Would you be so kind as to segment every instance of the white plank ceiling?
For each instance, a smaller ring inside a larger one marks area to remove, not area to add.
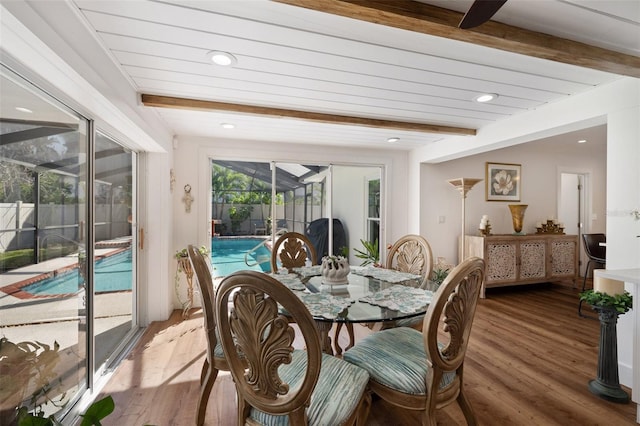
[[[585,91],[617,79],[618,75],[530,57],[267,1],[107,1],[73,0],[80,12],[136,92],[142,93],[347,116],[478,129],[506,118]],[[295,119],[225,112],[157,108],[157,113],[174,134],[195,136],[398,149],[410,149],[447,138],[444,134],[312,122]],[[607,1],[509,0],[495,16],[496,20],[633,55],[640,56],[640,4],[637,0]],[[211,63],[206,55],[214,49],[231,53],[238,59],[235,67],[221,67]],[[472,1],[422,1],[464,12]],[[498,93],[498,100],[485,104],[474,102],[474,97],[482,93]],[[221,123],[234,123],[235,129],[222,128]],[[387,143],[388,137],[400,137],[396,144]]]

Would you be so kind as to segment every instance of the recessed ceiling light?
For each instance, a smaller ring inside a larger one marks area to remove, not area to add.
[[[391,137],[387,139],[387,142],[391,143],[395,143],[399,141],[401,139],[397,137]]]
[[[587,141],[586,139],[583,139],[576,141],[581,144],[584,143],[588,142]]]
[[[486,93],[488,94],[482,94],[477,96],[474,100],[479,103],[484,103],[489,102],[497,98],[499,96],[496,94],[490,94]]]
[[[21,107],[16,107],[15,109],[18,111],[28,113],[33,113],[33,111],[27,108]]]
[[[220,126],[226,129],[234,129],[235,127],[235,125],[231,123],[221,123]]]
[[[236,65],[237,61],[236,57],[231,54],[227,52],[219,51],[211,51],[207,53],[207,57],[214,63],[221,66],[232,66]]]

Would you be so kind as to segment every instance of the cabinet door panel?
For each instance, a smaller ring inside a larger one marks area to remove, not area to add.
[[[552,277],[563,276],[575,276],[576,272],[575,263],[576,249],[576,245],[575,241],[553,241],[551,244],[551,256],[550,273]]]
[[[540,279],[544,279],[546,276],[546,241],[524,241],[520,243],[520,269],[519,280]]]
[[[487,261],[486,282],[513,281],[517,278],[516,243],[504,243],[493,243],[487,244],[486,257]]]

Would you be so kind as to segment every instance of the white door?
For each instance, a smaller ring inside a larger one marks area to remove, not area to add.
[[[566,234],[571,235],[578,235],[580,251],[580,272],[582,276],[587,260],[584,251],[582,240],[582,234],[590,231],[585,229],[586,219],[586,188],[588,181],[588,175],[583,173],[578,173],[562,172],[560,175],[560,186],[558,204],[558,221],[564,224]]]

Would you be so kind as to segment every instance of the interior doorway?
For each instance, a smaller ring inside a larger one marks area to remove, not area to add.
[[[588,222],[589,180],[589,174],[584,172],[576,172],[564,171],[560,173],[559,183],[560,187],[558,193],[558,221],[564,224],[566,234],[571,235],[578,235],[578,245],[580,248],[580,256],[579,265],[580,275],[584,276],[586,264],[586,258],[582,241],[582,234],[590,232],[588,228]]]

